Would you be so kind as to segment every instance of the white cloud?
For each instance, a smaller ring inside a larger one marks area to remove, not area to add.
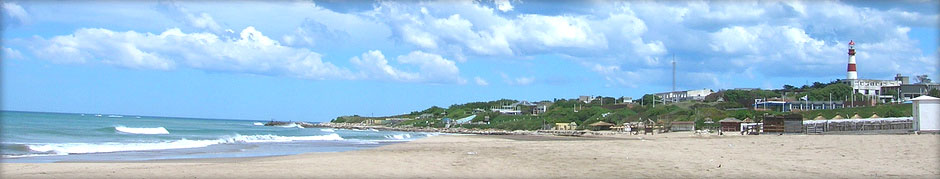
[[[11,2],[3,2],[2,5],[3,12],[4,28],[8,25],[12,25],[21,24],[25,23],[29,21],[29,13],[21,6],[15,3]]]
[[[140,33],[132,31],[116,32],[105,29],[79,29],[75,33],[46,39],[37,36],[29,45],[35,56],[52,61],[68,63],[103,63],[131,68],[167,70],[176,68],[180,65],[196,69],[270,75],[280,75],[313,79],[349,79],[351,73],[347,70],[321,60],[322,55],[305,49],[297,49],[283,46],[251,27],[241,30],[239,38],[225,39],[210,33],[185,33],[178,29],[169,29],[160,34]]]
[[[360,69],[365,76],[377,79],[387,79],[401,81],[414,81],[419,79],[419,75],[416,73],[408,72],[404,72],[397,69],[388,64],[388,61],[380,51],[376,50],[372,50],[361,55],[361,57],[354,57],[350,59],[350,62]]]
[[[506,84],[511,85],[519,85],[523,86],[525,85],[529,85],[535,82],[535,77],[520,77],[512,78],[506,74],[504,73],[500,73],[501,76]]]
[[[486,80],[480,77],[475,77],[474,79],[476,84],[480,86],[488,86],[489,84]]]
[[[509,0],[494,0],[494,2],[497,6],[497,10],[498,9],[503,12],[505,12],[512,11],[514,7],[512,5]]]
[[[532,84],[535,80],[535,78],[533,77],[520,77],[515,79],[513,84],[520,85],[527,85]]]
[[[4,49],[3,47],[2,58],[3,60],[18,59],[23,59],[23,56],[21,52],[15,49],[5,47]]]
[[[368,78],[407,82],[448,83],[464,84],[467,81],[459,76],[459,70],[455,62],[444,58],[439,55],[417,51],[397,57],[397,62],[406,65],[418,66],[418,72],[409,72],[393,67],[382,53],[381,51],[376,50],[372,50],[361,55],[361,57],[354,57],[349,60],[360,70],[362,75]]]
[[[178,3],[173,1],[160,1],[158,7],[160,9],[168,16],[176,20],[184,23],[189,26],[193,27],[197,29],[205,30],[214,34],[227,37],[235,32],[230,29],[224,29],[214,20],[212,16],[207,13],[203,12],[199,13],[190,12],[189,10]]]

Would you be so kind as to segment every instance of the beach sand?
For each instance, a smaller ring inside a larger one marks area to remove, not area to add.
[[[940,178],[940,135],[788,135],[734,136],[698,136],[691,133],[670,133],[654,135],[634,135],[590,137],[520,136],[437,136],[365,150],[330,153],[317,153],[272,157],[146,161],[142,162],[53,163],[3,163],[0,178],[704,178],[913,178]]]

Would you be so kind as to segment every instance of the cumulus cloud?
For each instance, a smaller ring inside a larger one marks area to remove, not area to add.
[[[17,25],[25,23],[29,21],[29,13],[21,6],[13,2],[2,2],[3,15],[4,27],[11,25]]]
[[[204,70],[271,75],[280,75],[313,79],[349,79],[351,73],[347,70],[321,60],[322,55],[308,50],[286,47],[264,35],[253,27],[248,27],[241,31],[238,38],[224,39],[212,33],[185,33],[178,29],[169,29],[159,34],[141,33],[132,31],[118,32],[105,29],[80,29],[72,34],[52,37],[48,39],[36,37],[28,44],[34,55],[39,58],[61,63],[100,63],[139,69],[169,70],[181,66]]]
[[[509,0],[494,0],[494,2],[497,6],[497,9],[503,12],[505,12],[512,11],[514,7],[512,5]]]
[[[199,13],[191,12],[188,9],[173,1],[159,1],[158,7],[162,12],[171,18],[177,21],[182,22],[187,25],[194,28],[204,30],[220,36],[227,37],[230,35],[234,35],[234,31],[230,29],[225,29],[215,21],[211,15],[207,13],[203,12]]]
[[[417,51],[412,52],[406,55],[396,57],[398,63],[405,65],[409,65],[418,67],[417,72],[412,72],[406,71],[393,67],[382,53],[381,51],[376,50],[372,50],[361,55],[361,57],[354,57],[349,60],[361,71],[361,75],[369,78],[396,81],[409,82],[450,83],[463,84],[467,81],[459,76],[459,70],[455,62],[444,58],[440,55]]]
[[[607,48],[607,40],[604,35],[594,31],[593,25],[602,25],[595,24],[585,16],[551,16],[536,14],[523,14],[513,18],[508,18],[498,15],[496,10],[480,4],[474,1],[462,1],[460,2],[423,2],[416,4],[402,4],[391,2],[383,2],[375,10],[372,16],[377,19],[382,19],[392,30],[394,38],[413,45],[425,50],[457,55],[469,54],[487,56],[511,56],[520,55],[524,56],[561,51],[577,52],[582,51],[598,52]]]

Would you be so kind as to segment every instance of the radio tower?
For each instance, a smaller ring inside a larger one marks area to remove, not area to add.
[[[673,74],[672,72],[673,79],[672,77],[672,91],[675,92],[676,90],[676,66],[675,55],[673,55],[672,66],[673,67],[672,70]]]
[[[856,63],[855,56],[855,52],[854,45],[855,45],[854,41],[850,40],[849,45],[848,53],[849,57],[848,60],[847,75],[847,79],[852,80],[857,79]]]

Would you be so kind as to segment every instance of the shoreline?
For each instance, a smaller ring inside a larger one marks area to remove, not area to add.
[[[940,135],[808,135],[702,136],[689,133],[666,133],[661,135],[636,136],[628,135],[573,137],[542,135],[441,135],[361,150],[325,153],[316,152],[293,155],[250,158],[192,159],[97,163],[2,163],[2,178],[250,178],[496,178],[700,178],[730,177],[734,178],[777,177],[795,178],[810,177],[866,178],[877,177],[900,178],[940,178],[940,154],[934,151],[940,146]]]

